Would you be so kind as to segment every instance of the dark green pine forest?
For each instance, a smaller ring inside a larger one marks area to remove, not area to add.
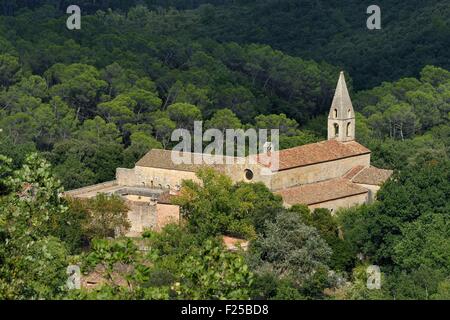
[[[82,10],[81,30],[68,30],[66,8],[72,1],[31,0],[25,1],[0,0],[0,299],[434,299],[450,299],[450,3],[443,0],[377,1],[382,11],[382,30],[367,30],[367,1],[303,0],[193,0],[77,1]],[[174,128],[192,129],[194,120],[203,120],[205,128],[271,128],[280,130],[280,148],[289,148],[326,139],[326,120],[340,70],[344,69],[357,115],[356,139],[371,150],[373,165],[394,170],[394,178],[383,186],[375,203],[345,210],[333,215],[326,209],[310,210],[302,205],[284,209],[280,198],[260,184],[233,183],[213,170],[199,172],[203,185],[185,181],[182,194],[174,201],[181,206],[185,224],[167,226],[161,233],[146,231],[141,239],[111,238],[117,228],[127,229],[126,206],[120,198],[101,195],[87,201],[58,197],[59,192],[114,179],[116,167],[133,167],[135,162],[152,148],[173,148],[170,137]],[[84,275],[100,268],[106,281],[96,290],[66,290],[66,269],[69,264],[79,264]],[[226,252],[219,239],[222,234],[250,239],[249,252]],[[382,289],[368,290],[366,268],[373,263],[382,270]],[[149,251],[138,250],[144,244]]]

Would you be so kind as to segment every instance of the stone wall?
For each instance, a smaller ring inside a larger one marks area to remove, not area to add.
[[[125,186],[143,186],[138,183],[138,182],[136,178],[135,171],[134,169],[117,168],[116,171],[116,180],[118,184],[118,185]]]
[[[199,181],[194,172],[172,170],[166,169],[157,168],[141,167],[135,167],[135,171],[138,181],[142,183],[142,185],[149,187],[168,189],[178,189],[181,185],[181,181],[190,179],[195,181]]]
[[[275,176],[275,174],[267,175],[267,169],[259,164],[255,163],[249,163],[247,160],[247,163],[241,164],[235,163],[237,164],[227,165],[225,166],[224,173],[231,178],[234,183],[243,181],[248,182],[261,182],[270,188],[271,183],[271,179]],[[245,170],[250,170],[253,175],[253,179],[249,180],[245,177]]]
[[[124,197],[129,208],[128,219],[131,223],[131,227],[126,236],[136,237],[141,235],[143,231],[149,229],[159,231],[166,225],[170,223],[178,223],[180,219],[180,211],[179,206],[175,205],[157,203],[157,202],[148,197],[132,195],[128,195]]]
[[[360,205],[368,202],[368,192],[363,194],[348,197],[315,204],[308,206],[311,210],[313,210],[317,208],[325,208],[329,209],[334,215],[336,213],[338,209],[343,208],[349,208],[356,205]]]
[[[118,185],[118,182],[115,180],[111,181],[88,186],[64,192],[64,195],[73,197],[77,197],[81,195],[95,192],[104,190],[105,189],[113,187]]]
[[[281,171],[275,174],[271,180],[269,188],[274,191],[298,185],[319,182],[344,176],[351,169],[359,165],[366,167],[370,167],[370,154],[362,155],[338,160],[305,166]]]
[[[351,118],[347,119],[328,119],[328,140],[335,139],[339,141],[346,142],[355,140],[355,118]],[[337,136],[335,134],[335,125],[339,126],[339,132]]]
[[[240,164],[230,164],[224,166],[224,173],[231,178],[233,182],[245,181],[248,182],[263,182],[270,189],[274,191],[298,185],[312,183],[342,177],[349,171],[356,166],[361,165],[365,167],[370,167],[370,154],[358,156],[301,167],[276,172],[271,175],[267,175],[263,174],[263,167],[258,164],[252,164],[248,163]],[[190,179],[194,181],[199,182],[195,172],[181,171],[157,168],[141,167],[138,166],[133,169],[126,169],[118,168],[116,174],[117,181],[119,185],[128,186],[133,186],[168,189],[177,190],[181,185],[182,180]],[[251,170],[253,174],[253,180],[247,180],[245,176],[245,170]]]
[[[176,205],[164,204],[158,203],[156,207],[157,217],[157,223],[155,227],[156,232],[157,231],[161,231],[162,228],[168,224],[173,223],[179,223],[180,219],[180,207]]]
[[[196,181],[199,181],[194,172],[171,170],[158,168],[140,167],[137,166],[133,169],[128,169],[118,168],[116,171],[116,178],[119,185],[128,186],[132,186],[167,189],[169,187],[174,190],[181,186],[181,181],[189,179]]]
[[[376,197],[378,190],[379,192],[380,186],[375,185],[363,184],[356,184],[363,187],[369,190],[368,204],[369,203],[371,203],[376,200]]]
[[[121,186],[130,186],[167,189],[170,185],[171,190],[177,190],[183,180],[192,180],[196,182],[200,182],[195,172],[146,167],[137,166],[133,169],[116,168],[116,176],[117,184]],[[251,182],[262,182],[270,187],[272,178],[276,176],[276,173],[271,175],[266,175],[262,173],[267,173],[267,169],[256,163],[249,163],[247,158],[246,163],[239,163],[220,165],[220,171],[224,173],[231,178],[234,183],[241,181],[250,182],[250,181],[245,178],[245,170],[252,170],[254,177]]]
[[[156,202],[152,201],[149,197],[141,197],[130,195],[124,197],[126,201],[127,206],[129,207],[128,218],[131,224],[131,227],[127,235],[128,236],[138,236],[146,229],[155,229],[157,225],[157,213]]]

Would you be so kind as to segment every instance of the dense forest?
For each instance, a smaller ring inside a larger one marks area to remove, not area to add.
[[[433,65],[450,69],[450,56],[447,49],[450,45],[450,4],[444,0],[412,0],[405,3],[393,0],[379,0],[376,4],[380,6],[382,13],[382,30],[370,31],[366,28],[367,8],[372,2],[353,0],[342,1],[330,0],[196,0],[189,1],[179,0],[81,0],[77,2],[85,12],[95,14],[98,10],[107,11],[111,8],[124,13],[136,5],[144,5],[160,14],[171,7],[172,14],[163,13],[165,24],[150,25],[143,12],[134,19],[142,18],[147,21],[142,23],[160,33],[198,40],[208,38],[223,42],[252,43],[267,44],[288,54],[318,61],[325,61],[344,69],[350,73],[355,81],[355,87],[359,89],[368,89],[388,80],[397,80],[406,76],[417,76],[424,65]],[[61,14],[71,2],[66,0],[33,0],[25,1],[1,0],[4,15],[11,15],[25,8],[36,8],[45,4],[55,4]],[[176,23],[169,23],[176,19]]]
[[[365,26],[367,6],[359,1],[231,1],[172,1],[152,0],[130,1],[78,1],[83,10],[81,31],[66,29],[66,1],[4,1],[0,1],[0,210],[0,299],[87,299],[405,299],[450,299],[450,124],[450,59],[448,51],[450,35],[450,4],[446,1],[413,1],[403,4],[380,0],[383,13],[383,30],[369,31]],[[187,224],[167,227],[162,233],[146,232],[142,239],[109,239],[118,227],[127,229],[126,206],[119,198],[102,196],[84,201],[58,197],[61,191],[114,179],[116,167],[130,167],[151,148],[171,148],[170,135],[175,128],[192,129],[193,120],[203,120],[209,128],[279,128],[281,149],[326,139],[326,119],[340,69],[346,70],[357,115],[356,139],[372,151],[372,164],[395,171],[395,177],[383,187],[375,203],[331,214],[328,210],[295,206],[288,210],[263,184],[232,184],[228,178],[212,171],[199,172],[203,185],[186,181],[176,203],[180,205]],[[106,275],[104,286],[95,291],[67,291],[65,287],[67,264],[80,263],[85,273],[101,265]],[[226,252],[218,238],[223,234],[248,238],[252,243],[248,252]],[[383,290],[367,290],[365,269],[370,264],[380,265],[383,275]],[[125,275],[127,286],[118,281],[117,263],[129,266]],[[143,245],[152,248],[148,251],[138,250]]]

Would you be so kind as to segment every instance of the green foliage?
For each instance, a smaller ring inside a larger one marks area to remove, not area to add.
[[[410,272],[400,271],[395,272],[388,276],[384,282],[387,287],[383,289],[391,297],[395,299],[406,299],[423,300],[438,299],[442,295],[449,295],[445,285],[447,281],[448,273],[445,273],[440,270],[432,269],[425,266],[421,267]]]
[[[126,233],[130,227],[130,223],[128,220],[128,208],[123,199],[116,195],[109,196],[101,193],[92,198],[85,199],[73,198],[67,198],[70,219],[64,221],[69,224],[62,230],[60,230],[67,243],[71,243],[73,248],[80,249],[82,244],[89,242],[96,238],[102,239],[110,237],[120,236]]]
[[[191,253],[183,262],[181,266],[181,275],[182,281],[179,286],[175,289],[181,299],[248,299],[248,287],[252,281],[252,275],[244,261],[243,257],[233,253],[226,252],[219,246],[208,240],[204,243],[202,248]]]
[[[224,175],[220,175],[211,169],[206,169],[199,172],[198,175],[202,182],[202,186],[192,180],[184,181],[182,185],[181,193],[174,201],[174,203],[180,205],[183,215],[187,220],[191,230],[195,230],[205,236],[215,236],[228,231],[230,223],[233,221],[234,209],[239,205],[231,198],[232,183],[230,178]],[[246,232],[243,230],[238,230],[238,232]]]
[[[229,109],[222,109],[216,111],[213,115],[210,120],[206,121],[206,128],[213,128],[218,129],[225,133],[225,129],[242,129],[242,124],[239,118]]]
[[[233,189],[233,194],[237,199],[239,206],[238,210],[242,212],[238,218],[248,219],[251,223],[256,233],[263,234],[265,233],[266,223],[275,221],[277,213],[284,209],[281,197],[272,193],[263,183],[245,183],[241,182],[236,184]]]
[[[20,65],[17,57],[12,56],[8,54],[3,54],[5,55],[0,55],[0,86],[8,86],[14,82],[16,79],[17,81],[18,73],[20,70]]]
[[[82,290],[74,294],[71,298],[82,299],[175,299],[247,299],[249,295],[249,288],[252,283],[253,276],[241,255],[237,253],[227,252],[215,238],[199,242],[197,238],[185,229],[175,225],[168,225],[160,233],[148,232],[143,243],[151,249],[147,254],[139,250],[132,240],[95,240],[91,250],[84,258],[83,272],[87,273],[93,270],[102,270],[103,284],[92,291]]]
[[[176,123],[178,128],[191,129],[192,131],[194,121],[201,120],[201,112],[196,106],[186,103],[177,103],[170,105],[167,109],[168,114],[170,119]]]
[[[320,235],[327,243],[331,248],[333,252],[329,266],[335,270],[346,271],[353,265],[356,255],[354,251],[352,251],[350,243],[341,237],[338,222],[328,209],[315,209],[311,214],[311,225],[317,229]]]
[[[395,263],[404,270],[413,270],[425,267],[436,270],[442,270],[447,273],[450,272],[450,229],[449,225],[450,221],[450,216],[447,214],[425,214],[420,217],[414,222],[406,224],[402,229],[402,238],[398,240],[394,247],[394,254],[393,258]]]
[[[131,134],[130,137],[131,144],[124,152],[124,162],[127,167],[134,167],[135,163],[153,148],[162,149],[162,144],[153,137],[149,135],[146,132],[138,131]]]
[[[113,277],[114,269],[117,263],[130,264],[136,261],[138,250],[135,244],[129,239],[121,241],[114,241],[103,239],[98,239],[93,241],[91,250],[84,259],[86,269],[89,270],[94,268],[100,264],[104,269],[105,278],[109,281],[108,285],[115,285]]]
[[[438,284],[437,292],[431,296],[432,299],[439,300],[449,300],[450,298],[450,279],[446,279]]]
[[[226,234],[233,236],[248,238],[254,238],[257,232],[262,232],[266,220],[273,220],[275,215],[282,207],[281,198],[272,194],[263,183],[255,184],[240,183],[233,185],[230,178],[211,169],[202,169],[197,174],[201,181],[201,185],[190,180],[183,182],[180,195],[173,202],[181,206],[183,217],[187,220],[190,230],[196,232],[201,236],[208,237]]]
[[[116,195],[108,196],[104,194],[99,194],[94,198],[87,200],[85,204],[89,219],[84,227],[87,238],[91,239],[95,237],[103,238],[124,234],[129,229],[130,224],[127,218],[128,208],[123,199]]]
[[[56,298],[66,291],[64,287],[67,278],[66,274],[67,260],[67,251],[64,244],[58,238],[51,237],[43,237],[38,240],[30,242],[29,245],[13,243],[7,245],[4,252],[9,256],[2,258],[3,262],[1,267],[0,296],[3,299],[49,299]]]
[[[368,281],[367,269],[368,265],[362,265],[355,268],[352,273],[352,282],[350,285],[343,288],[343,297],[341,297],[345,299],[358,300],[385,300],[390,298],[384,287],[387,282],[385,277],[382,273],[381,278],[381,282],[382,290],[373,290],[367,288],[367,279]]]
[[[12,182],[11,184],[10,178],[13,171],[12,168],[12,159],[9,158],[3,155],[0,155],[0,195],[5,195],[11,192]]]
[[[367,123],[374,132],[375,136],[381,138],[388,137],[392,139],[402,139],[413,138],[416,133],[422,133],[434,127],[444,123],[448,123],[448,117],[449,107],[447,99],[449,93],[448,89],[450,82],[447,70],[431,66],[425,66],[422,71],[422,77],[418,80],[411,78],[405,78],[393,83],[383,83],[383,85],[367,91],[359,92],[355,100],[355,105],[362,110],[362,114],[367,118]]]
[[[439,283],[445,288],[445,275],[448,275],[448,232],[449,192],[448,161],[444,160],[438,161],[433,160],[423,162],[419,165],[412,165],[398,174],[381,189],[378,194],[378,201],[369,206],[363,206],[341,212],[339,218],[342,224],[344,237],[352,245],[352,251],[363,253],[366,260],[379,264],[387,272],[385,282],[384,295],[398,299],[431,299],[433,295],[445,294],[442,290],[438,292]]]
[[[278,214],[275,222],[268,222],[266,232],[264,236],[260,236],[252,245],[250,260],[253,267],[263,271],[266,270],[273,272],[278,276],[282,278],[286,277],[291,279],[298,285],[303,283],[313,275],[315,271],[321,268],[327,268],[327,264],[331,256],[332,252],[324,240],[320,238],[319,234],[315,228],[304,225],[299,215],[294,212],[285,211]]]
[[[333,269],[341,271],[349,271],[352,267],[355,259],[356,253],[352,250],[352,246],[349,242],[342,238],[339,225],[339,221],[331,213],[328,209],[315,209],[312,213],[306,205],[294,205],[288,210],[299,215],[302,222],[306,225],[316,228],[319,233],[321,238],[326,241],[332,250],[333,253],[330,261],[328,265]]]
[[[394,258],[394,246],[396,242],[402,235],[402,230],[407,224],[412,223],[427,213],[434,213],[440,215],[446,215],[449,211],[449,176],[449,161],[438,161],[432,161],[416,165],[404,170],[393,179],[386,183],[378,194],[378,202],[370,206],[364,206],[358,209],[352,209],[342,214],[344,233],[359,249],[379,263],[391,263]]]
[[[54,222],[59,220],[67,208],[57,194],[61,191],[59,182],[51,175],[48,163],[39,158],[35,153],[26,158],[24,165],[20,169],[13,171],[7,166],[12,161],[2,158],[2,185],[7,187],[0,198],[0,297],[4,299],[24,299],[53,298],[64,292],[65,277],[65,268],[67,261],[67,251],[64,243],[53,236],[58,227]]]

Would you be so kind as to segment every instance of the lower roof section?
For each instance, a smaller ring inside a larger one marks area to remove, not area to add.
[[[368,167],[360,171],[353,177],[351,179],[354,183],[372,185],[381,186],[385,182],[392,176],[393,172],[392,170],[379,169],[373,166]]]
[[[354,183],[347,179],[341,178],[334,179],[310,184],[309,184],[288,188],[275,192],[283,198],[284,203],[291,205],[300,204],[311,205],[349,197],[362,194],[368,193],[367,189]]]

